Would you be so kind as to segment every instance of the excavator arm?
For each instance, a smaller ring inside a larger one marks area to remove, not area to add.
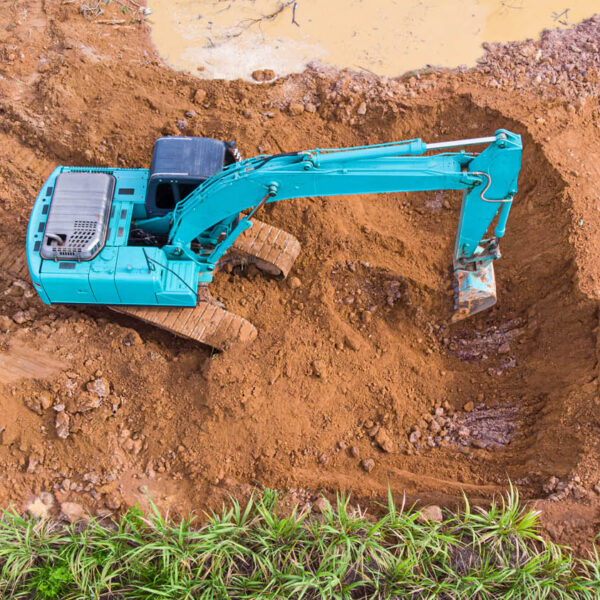
[[[186,257],[199,263],[201,281],[210,281],[219,260],[240,235],[253,224],[250,219],[262,204],[303,197],[455,189],[464,191],[453,260],[456,292],[455,321],[494,305],[496,298],[493,261],[500,257],[497,240],[503,236],[513,198],[516,193],[522,147],[520,136],[501,129],[491,137],[427,144],[419,139],[396,143],[339,150],[317,150],[253,158],[230,165],[208,180],[177,205],[170,220],[169,243],[163,249],[171,258]],[[451,152],[447,149],[487,144],[482,153]],[[202,252],[191,251],[192,242],[208,238],[214,243]],[[436,154],[425,154],[436,150],[447,150]],[[254,209],[244,217],[243,211]]]
[[[490,307],[496,300],[493,263],[499,257],[498,240],[502,237],[517,184],[522,151],[520,136],[501,129],[491,137],[427,144],[419,139],[400,142],[343,149],[324,149],[257,157],[238,162],[231,143],[206,138],[168,137],[157,141],[150,170],[113,167],[57,167],[42,186],[32,209],[27,232],[27,265],[34,287],[45,303],[102,304],[185,337],[222,349],[237,341],[250,342],[258,333],[252,324],[217,304],[206,289],[216,270],[227,262],[253,261],[257,267],[276,275],[287,275],[300,250],[300,243],[290,234],[253,218],[263,204],[303,197],[453,189],[464,191],[453,260],[456,292],[456,320]],[[15,262],[9,252],[3,265]],[[479,154],[465,149],[484,146]]]

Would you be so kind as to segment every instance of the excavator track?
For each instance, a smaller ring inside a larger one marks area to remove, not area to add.
[[[115,305],[108,307],[115,311],[136,318],[179,336],[199,342],[220,350],[224,350],[236,343],[249,343],[257,337],[257,331],[252,323],[240,316],[228,311],[213,303],[201,301],[196,306],[190,308],[170,307],[122,306]]]
[[[301,249],[299,241],[291,234],[254,218],[252,227],[243,232],[236,240],[231,248],[226,254],[223,262],[252,263],[259,269],[271,275],[285,278],[291,269]]]
[[[249,343],[257,337],[257,331],[252,323],[240,316],[232,313],[212,302],[201,301],[194,307],[164,307],[109,305],[110,310],[136,318],[170,332],[175,335],[205,344],[219,350],[224,350],[236,343]],[[286,277],[300,251],[300,245],[297,239],[289,233],[254,219],[252,227],[244,232],[236,241],[223,262],[252,263],[258,268],[274,276]],[[0,269],[4,272],[23,279],[29,279],[25,254],[16,256],[10,247],[0,254]]]

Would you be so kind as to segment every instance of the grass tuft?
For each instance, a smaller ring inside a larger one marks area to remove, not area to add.
[[[243,506],[234,500],[217,513],[211,514],[204,525],[196,527],[193,519],[177,521],[164,517],[153,505],[149,515],[134,507],[114,523],[94,521],[68,525],[22,517],[10,509],[0,515],[0,597],[47,600],[102,599],[263,600],[419,599],[590,599],[600,597],[600,561],[596,552],[587,559],[577,558],[567,549],[541,539],[537,513],[521,506],[517,491],[512,487],[505,498],[486,509],[472,508],[466,498],[461,512],[447,515],[443,522],[423,521],[416,510],[396,506],[390,492],[383,516],[375,521],[351,506],[346,496],[318,513],[279,510],[277,494],[269,489]]]

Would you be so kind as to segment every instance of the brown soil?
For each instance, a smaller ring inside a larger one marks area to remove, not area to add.
[[[28,348],[45,366],[36,377],[3,377],[0,389],[0,503],[24,507],[46,490],[56,502],[79,502],[91,513],[103,514],[144,500],[144,487],[160,506],[178,514],[216,506],[231,493],[242,497],[255,485],[279,488],[292,500],[308,503],[320,492],[349,491],[356,500],[383,499],[389,487],[398,498],[453,505],[464,491],[475,501],[485,502],[513,481],[526,498],[538,500],[552,538],[581,547],[595,534],[600,517],[598,446],[598,300],[600,293],[598,181],[600,148],[596,76],[591,69],[582,75],[586,87],[574,101],[572,92],[528,85],[530,72],[498,82],[496,71],[440,72],[405,80],[383,80],[315,70],[259,86],[242,82],[202,81],[168,70],[156,58],[143,23],[114,27],[83,19],[75,4],[29,0],[0,11],[0,245],[23,253],[25,227],[34,197],[53,166],[60,164],[148,166],[155,137],[179,132],[237,140],[244,156],[314,147],[333,147],[421,137],[427,141],[488,135],[501,126],[523,134],[524,158],[520,187],[497,268],[499,302],[496,308],[464,323],[448,326],[452,305],[449,268],[461,196],[449,192],[300,200],[271,206],[260,217],[295,234],[304,247],[292,273],[302,284],[297,287],[250,272],[217,276],[213,292],[231,309],[258,325],[259,339],[250,347],[219,355],[102,308],[44,307],[30,288],[6,272],[0,279],[2,365]],[[448,435],[426,432],[436,412]],[[302,103],[310,110],[291,117],[289,103]],[[122,18],[115,4],[103,18]],[[356,114],[363,101],[367,114]]]

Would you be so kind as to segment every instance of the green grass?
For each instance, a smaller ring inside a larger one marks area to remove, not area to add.
[[[353,509],[344,497],[322,514],[279,511],[276,492],[267,491],[244,506],[234,501],[199,527],[189,520],[176,521],[164,518],[154,507],[148,517],[138,509],[129,510],[118,522],[102,523],[95,520],[66,526],[53,522],[23,518],[13,511],[5,511],[0,518],[0,597],[46,599],[229,599],[399,599],[485,599],[600,598],[600,562],[597,555],[588,560],[574,557],[568,550],[541,540],[536,513],[520,507],[516,492],[511,489],[506,499],[486,510],[472,509],[466,501],[459,514],[447,515],[444,523],[420,522],[418,511],[398,509],[390,499],[380,520],[372,519]]]

